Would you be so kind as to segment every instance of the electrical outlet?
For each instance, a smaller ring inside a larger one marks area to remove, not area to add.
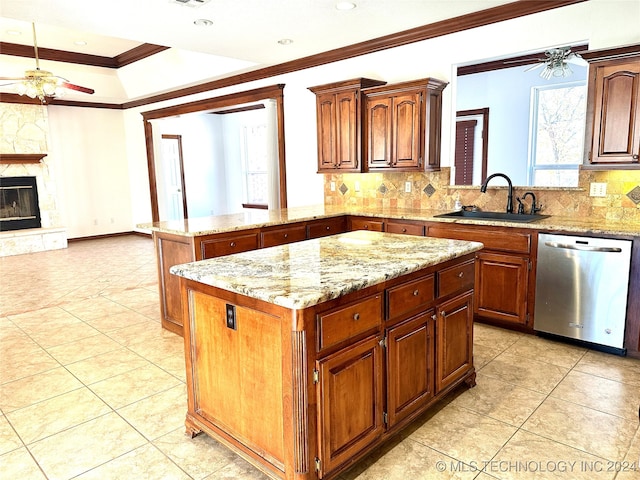
[[[226,305],[226,324],[228,328],[235,330],[237,329],[236,318],[236,309],[235,305],[227,304]]]
[[[594,182],[590,183],[590,196],[593,197],[606,197],[607,185],[607,183],[603,183]]]
[[[412,185],[410,181],[406,181],[405,184],[405,191],[406,193],[410,193],[412,189]]]
[[[333,181],[331,181],[330,184],[330,191],[335,192],[336,190],[336,183]]]
[[[356,181],[354,186],[354,190],[357,192],[361,191],[360,190],[360,182],[358,181]]]

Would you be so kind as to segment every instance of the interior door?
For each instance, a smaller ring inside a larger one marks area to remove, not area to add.
[[[182,220],[188,217],[184,172],[181,135],[168,135],[163,134],[161,138],[161,177],[163,180],[163,188],[158,191],[160,209],[163,213],[160,220]]]

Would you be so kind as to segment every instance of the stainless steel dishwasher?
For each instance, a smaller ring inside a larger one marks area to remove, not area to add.
[[[626,240],[548,234],[542,233],[538,235],[538,247],[534,320],[534,330],[590,343],[612,353],[625,354],[623,347],[627,303],[632,241]]]

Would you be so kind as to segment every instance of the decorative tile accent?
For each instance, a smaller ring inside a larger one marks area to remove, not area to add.
[[[384,183],[382,183],[378,189],[379,192],[384,195],[386,192],[387,194],[388,189]]]
[[[640,204],[640,186],[637,186],[629,192],[627,193],[627,197],[631,199],[636,205]]]
[[[431,197],[436,191],[436,190],[430,182],[423,190],[423,191],[427,196]]]
[[[344,196],[348,190],[348,188],[343,182],[339,188],[339,190]]]

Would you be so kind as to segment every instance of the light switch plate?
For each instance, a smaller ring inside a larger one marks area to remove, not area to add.
[[[590,196],[593,197],[606,197],[607,185],[607,183],[591,182],[590,185]]]
[[[336,183],[333,181],[331,181],[330,184],[330,191],[335,192],[336,188]]]
[[[357,192],[361,191],[360,190],[360,182],[358,181],[356,181],[354,186],[354,190]]]
[[[405,191],[406,193],[410,193],[412,188],[412,185],[410,181],[406,181],[405,184]]]

